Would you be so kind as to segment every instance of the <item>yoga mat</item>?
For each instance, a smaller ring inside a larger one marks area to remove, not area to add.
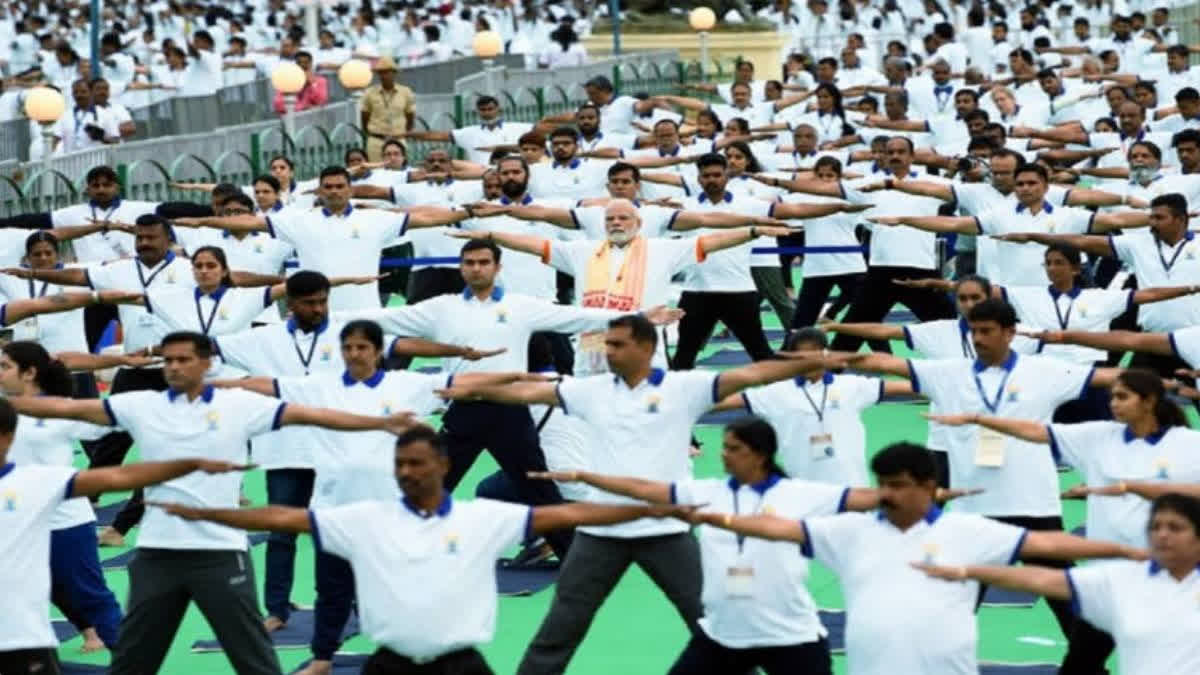
[[[315,622],[315,612],[310,610],[300,610],[292,613],[286,626],[269,634],[276,649],[291,649],[308,648],[312,638]],[[223,651],[217,639],[196,641],[192,645],[192,652],[212,652]],[[360,632],[357,614],[352,614],[343,630],[341,636],[343,641],[355,636]]]

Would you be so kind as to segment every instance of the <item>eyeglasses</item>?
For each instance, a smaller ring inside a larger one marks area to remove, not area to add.
[[[246,215],[252,213],[251,211],[243,208],[226,208],[223,212],[226,216],[233,215]]]

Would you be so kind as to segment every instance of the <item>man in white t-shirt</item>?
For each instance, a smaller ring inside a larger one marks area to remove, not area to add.
[[[581,503],[532,507],[484,499],[458,502],[442,487],[450,466],[450,457],[437,432],[422,426],[398,437],[395,449],[395,479],[404,495],[399,500],[361,502],[308,509],[273,506],[255,509],[199,508],[174,504],[159,504],[166,512],[193,521],[205,521],[239,529],[310,533],[316,550],[346,560],[352,569],[364,634],[380,646],[364,666],[364,673],[492,673],[476,646],[493,640],[497,612],[496,561],[510,548],[530,536],[581,525],[604,526],[644,518],[687,514],[689,507],[636,504],[606,505]]]
[[[0,672],[18,674],[59,672],[56,650],[58,643],[50,621],[51,576],[49,563],[52,520],[59,506],[66,500],[77,497],[92,497],[108,492],[136,489],[178,479],[192,472],[219,474],[248,468],[243,464],[207,459],[177,459],[161,462],[143,462],[127,466],[78,471],[71,467],[6,462],[8,452],[18,428],[18,415],[9,400],[0,400],[0,493],[3,497],[0,512],[0,563],[6,571],[0,583],[0,597],[5,598],[4,631],[0,638]]]
[[[506,121],[502,117],[502,110],[498,101],[494,96],[486,95],[478,98],[476,102],[476,111],[481,123],[446,131],[420,131],[410,130],[404,134],[405,139],[432,142],[450,142],[462,149],[466,154],[468,160],[480,164],[487,164],[491,151],[481,149],[497,146],[516,145],[521,136],[533,130],[533,125],[525,122]]]

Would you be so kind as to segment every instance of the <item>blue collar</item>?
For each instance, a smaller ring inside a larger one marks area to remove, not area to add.
[[[558,169],[560,168],[577,169],[580,165],[582,161],[578,158],[574,158],[566,163],[561,163],[555,160],[552,164],[552,168]]]
[[[503,122],[503,118],[497,118],[493,123],[481,122],[480,127],[486,130],[490,131],[502,128]]]
[[[1082,288],[1075,284],[1072,289],[1066,292],[1065,295],[1072,299],[1076,299],[1081,294]],[[1056,289],[1052,284],[1048,289],[1050,296],[1055,301],[1064,294]]]
[[[678,156],[681,149],[681,145],[677,145],[673,151],[669,152],[663,152],[660,147],[658,151],[660,157],[668,157],[666,156],[674,157]]]
[[[316,328],[312,331],[314,335],[319,335],[327,329],[329,325],[329,320],[327,316]],[[289,333],[294,335],[296,331],[299,327],[294,318],[289,318],[286,324],[286,329]]]
[[[834,377],[832,372],[825,372],[822,377],[822,382],[827,386],[833,383]],[[794,378],[795,386],[802,387],[804,386],[809,382],[807,378],[801,375]]]
[[[934,90],[939,93],[952,91],[953,89],[952,85],[946,84],[948,85],[941,85],[935,86]]]
[[[521,205],[526,205],[530,204],[533,200],[530,194],[526,194],[523,199],[518,202],[514,202],[506,196],[502,196],[499,201],[503,205],[510,205],[514,203],[518,203]]]
[[[999,366],[1005,370],[1011,372],[1017,360],[1017,352],[1010,350],[1008,356],[1003,363]],[[975,373],[980,373],[987,369],[989,366],[977,358],[972,366]]]
[[[0,467],[0,478],[2,478],[9,473],[15,468],[15,463],[9,462]]]
[[[206,404],[212,402],[214,391],[214,387],[211,385],[206,385],[203,390],[200,397]],[[173,389],[169,389],[166,391],[169,402],[173,402],[183,393]]]
[[[339,215],[343,217],[349,216],[353,209],[353,205],[348,203],[346,207]],[[324,216],[328,218],[334,215],[331,211],[326,208],[322,208],[322,212]]]
[[[1151,560],[1148,567],[1148,575],[1153,576],[1164,569],[1157,561]],[[4,472],[0,469],[0,477],[2,477]],[[1198,565],[1196,569],[1200,573],[1200,565]]]
[[[943,512],[941,508],[935,503],[933,503],[922,519],[928,524],[932,525],[939,519]],[[886,520],[886,513],[881,509],[877,511],[877,519],[881,521]]]
[[[364,180],[370,177],[372,173],[372,170],[368,170],[367,172],[360,176],[356,177],[351,177],[351,182],[356,182]]]
[[[1140,129],[1137,134],[1135,140],[1140,142],[1143,138],[1146,132],[1145,129]],[[1123,141],[1129,138],[1124,132],[1119,132],[1119,138]]]
[[[1042,207],[1042,211],[1048,214],[1052,214],[1054,210],[1053,206],[1047,201],[1043,201]],[[1028,208],[1022,203],[1018,203],[1015,210],[1016,213],[1021,213]]]
[[[733,193],[726,191],[722,199],[723,202],[728,203],[732,202],[733,198]],[[708,197],[707,193],[702,192],[699,196],[697,201],[700,203],[704,203],[710,201]]]
[[[160,262],[164,267],[170,264],[175,260],[176,256],[174,252],[169,249],[161,262]],[[138,257],[137,261],[144,266],[147,265]],[[152,266],[146,266],[149,267],[154,267]]]
[[[369,388],[376,388],[384,378],[386,371],[382,369],[377,369],[373,375],[366,379],[360,382]],[[341,380],[346,387],[351,387],[359,382],[351,377],[348,370],[343,373]]]
[[[1159,173],[1154,175],[1148,182],[1152,183],[1163,178],[1164,178],[1163,174]],[[1135,185],[1138,183],[1133,179],[1131,177],[1129,185]]]
[[[910,169],[908,176],[910,178],[916,178],[919,174],[915,171]],[[891,169],[884,169],[884,173],[891,175],[895,175]]]
[[[88,204],[91,208],[111,209],[114,211],[121,205],[121,199],[118,195],[108,206],[102,206],[94,200],[89,199]]]
[[[504,297],[504,291],[502,287],[498,286],[494,286],[489,298],[498,302]],[[462,293],[463,299],[469,301],[474,297],[474,294],[468,286]]]
[[[1169,431],[1169,427],[1167,428],[1163,428],[1158,431],[1143,438],[1146,443],[1150,445],[1156,445],[1165,435]],[[1123,432],[1123,438],[1125,443],[1129,443],[1137,439],[1129,426],[1126,426]]]
[[[760,496],[764,495],[767,491],[781,480],[781,476],[773,471],[767,478],[757,483],[748,485],[753,491],[757,492]],[[727,483],[730,489],[736,493],[742,485],[735,477],[730,477]]]
[[[454,178],[451,176],[447,176],[444,181],[439,182],[434,180],[427,181],[428,184],[436,186],[449,186],[454,182]]]
[[[426,518],[434,516],[443,517],[447,516],[450,512],[452,507],[452,496],[448,493],[444,491],[442,500],[436,510],[432,513],[425,512],[416,507],[407,497],[402,497],[402,503],[410,512],[419,517]]]
[[[219,303],[223,296],[230,288],[222,284],[215,291],[210,294],[203,293],[199,287],[194,288],[194,298],[197,302],[202,297],[206,296],[210,297],[213,301]]]
[[[665,370],[658,368],[652,368],[646,380],[649,384],[656,387],[660,386],[665,377]],[[622,380],[619,375],[614,375],[614,383],[618,383]]]

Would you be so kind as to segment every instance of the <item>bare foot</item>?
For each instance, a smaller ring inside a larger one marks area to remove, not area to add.
[[[125,543],[124,536],[109,525],[100,530],[98,537],[99,546],[104,547],[124,547]]]
[[[81,631],[84,641],[80,649],[80,653],[90,653],[103,650],[106,647],[99,637],[95,628],[88,628]]]
[[[264,620],[264,627],[269,632],[274,632],[286,626],[286,622],[278,617],[271,615]]]
[[[313,659],[308,666],[301,670],[296,671],[295,675],[332,675],[332,661],[320,660]]]

